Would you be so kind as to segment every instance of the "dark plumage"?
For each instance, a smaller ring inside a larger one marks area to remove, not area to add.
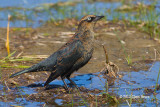
[[[48,85],[49,83],[58,77],[61,76],[61,78],[64,83],[64,87],[68,92],[68,87],[64,80],[64,78],[66,78],[78,89],[77,85],[70,79],[70,75],[75,71],[82,67],[91,59],[92,55],[94,49],[93,48],[94,37],[93,28],[96,22],[100,19],[104,17],[104,16],[87,15],[80,20],[77,31],[73,37],[65,44],[58,50],[46,59],[32,66],[31,67],[16,73],[10,76],[10,78],[11,78],[24,73],[34,72],[41,71],[50,71],[51,73],[49,77],[45,83],[44,86]]]

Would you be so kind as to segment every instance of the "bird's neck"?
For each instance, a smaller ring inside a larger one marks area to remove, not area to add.
[[[94,34],[93,30],[89,29],[83,29],[79,30],[76,32],[79,38],[82,42],[93,42],[94,40]]]
[[[78,27],[77,32],[76,32],[82,42],[87,42],[85,41],[92,42],[94,41],[94,32],[93,31],[94,23],[88,23],[90,24],[84,23],[80,23]]]
[[[94,31],[93,30],[93,28],[95,24],[93,23],[90,24],[82,23],[80,25],[79,23],[78,30],[79,31],[83,31],[81,32],[88,30]]]

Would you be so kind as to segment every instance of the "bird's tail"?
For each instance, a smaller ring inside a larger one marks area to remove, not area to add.
[[[32,66],[32,67],[25,69],[16,73],[11,75],[10,78],[12,78],[16,76],[20,75],[24,73],[33,72],[37,71],[37,66]]]

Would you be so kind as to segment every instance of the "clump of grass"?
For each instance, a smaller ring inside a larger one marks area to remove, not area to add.
[[[150,5],[144,5],[143,1],[141,4],[140,2],[136,10],[134,9],[130,9],[136,12],[128,11],[124,11],[127,13],[123,15],[123,18],[122,18],[125,23],[127,22],[127,25],[133,26],[138,28],[141,31],[145,32],[149,34],[151,38],[160,38],[160,31],[158,30],[159,28],[158,20],[159,18],[159,13],[157,13],[157,11],[155,9],[156,1],[154,2]],[[127,14],[127,17],[124,16]],[[123,12],[120,13],[123,14]]]
[[[1,63],[13,62],[20,61],[29,61],[34,60],[32,58],[22,57],[23,58],[19,58],[11,57],[17,52],[15,51],[13,52],[6,57],[0,60]]]
[[[149,9],[145,9],[141,8],[139,11],[139,16],[141,20],[144,24],[144,26],[142,26],[141,30],[147,32],[152,38],[158,34],[160,33],[158,32],[160,31],[156,30],[158,26],[158,23],[159,15],[156,13],[155,8],[152,8],[156,5],[155,4],[154,2],[151,6],[153,7]]]
[[[105,93],[101,96],[105,97],[104,101],[105,99],[107,102],[108,103],[111,105],[119,104],[119,101],[116,96]]]
[[[3,62],[10,59],[8,58],[12,58],[10,57],[15,54],[16,51],[13,52],[6,57],[0,60],[0,62]]]
[[[133,62],[132,64],[132,56],[127,53],[126,50],[124,43],[126,43],[120,39],[117,33],[118,32],[114,32],[116,35],[121,45],[125,56],[125,60],[126,60],[128,65],[131,66],[132,66]]]
[[[132,59],[131,55],[129,55],[125,58],[129,66],[130,65],[131,67],[132,63]]]
[[[30,66],[20,65],[15,65],[11,62],[27,61],[31,61],[34,59],[25,57],[19,58],[11,57],[17,52],[15,51],[13,52],[6,57],[0,60],[1,65],[0,66],[2,68],[27,68]]]
[[[160,73],[160,67],[159,70],[157,78],[156,84],[154,92],[156,92],[158,84],[159,77]]]

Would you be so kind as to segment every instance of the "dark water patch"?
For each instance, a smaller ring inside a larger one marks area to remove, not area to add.
[[[31,88],[38,87],[43,87],[43,84],[38,83],[40,84],[38,84],[34,83],[36,84],[31,84],[26,87],[33,87]]]

